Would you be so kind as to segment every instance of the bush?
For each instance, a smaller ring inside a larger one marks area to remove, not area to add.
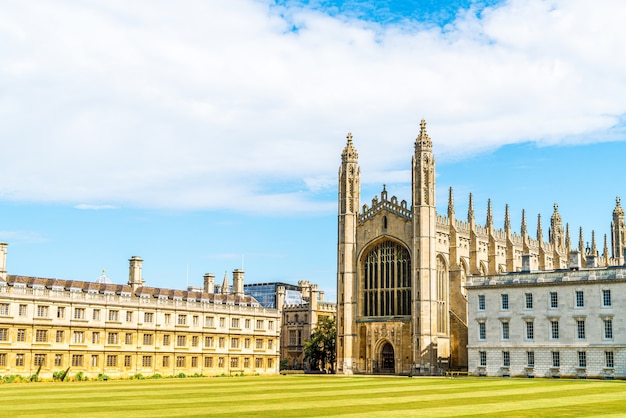
[[[108,381],[110,377],[103,373],[99,373],[98,377],[97,378],[98,381]]]
[[[78,372],[74,377],[75,380],[78,381],[88,381],[89,379],[87,376],[86,377],[82,371],[80,372]]]
[[[186,378],[186,374],[182,372],[180,373],[174,377],[178,378]]]
[[[162,378],[162,375],[157,373],[149,377],[151,379],[158,379]]]
[[[140,373],[138,373],[130,377],[131,380],[135,379],[138,380],[143,380],[146,378]]]

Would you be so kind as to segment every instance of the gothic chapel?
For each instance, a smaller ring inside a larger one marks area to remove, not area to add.
[[[571,246],[568,224],[564,229],[556,203],[550,222],[548,242],[544,242],[539,215],[536,240],[528,236],[524,210],[520,234],[511,230],[508,204],[505,213],[504,229],[494,229],[490,200],[488,203],[486,224],[482,226],[475,223],[471,193],[466,221],[456,219],[452,189],[450,189],[447,216],[436,214],[435,163],[432,152],[432,143],[422,119],[412,159],[412,203],[389,196],[384,187],[380,196],[374,197],[369,206],[360,202],[360,171],[357,152],[350,133],[343,151],[339,175],[337,310],[337,371],[344,374],[361,373],[438,375],[450,368],[462,369],[467,367],[467,302],[463,286],[469,275],[486,275],[525,270],[550,270],[569,267],[569,251],[585,254],[581,268],[624,264],[624,212],[618,199],[613,215],[612,232],[613,257],[609,258],[606,234],[604,238],[604,254],[599,258],[593,232],[591,247],[585,249],[581,227],[578,245]],[[523,256],[530,264],[523,267]]]

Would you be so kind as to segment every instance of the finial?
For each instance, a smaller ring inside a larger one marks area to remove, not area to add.
[[[451,186],[449,189],[448,208],[448,215],[449,217],[453,216],[455,211],[454,208],[454,204],[453,189]]]
[[[527,235],[527,227],[526,222],[525,211],[526,210],[522,209],[521,229],[521,233],[522,237],[528,236]]]
[[[542,231],[541,218],[541,214],[538,214],[537,234],[537,240],[538,240],[541,245],[542,243],[543,238]]]
[[[593,255],[597,255],[597,249],[595,237],[595,230],[592,230],[592,236],[591,253]]]
[[[509,231],[511,227],[509,210],[509,206],[507,203],[505,206],[505,212],[504,227],[506,231]]]
[[[347,137],[347,142],[350,143],[352,142],[352,136],[351,132],[348,132]]]
[[[489,198],[487,204],[488,202],[487,213],[486,226],[489,227],[493,226],[492,208],[491,203],[491,199]]]
[[[353,144],[353,138],[351,132],[348,132],[347,137],[347,142],[342,153],[342,162],[358,162],[358,154]]]
[[[555,202],[554,205],[554,212],[557,213],[558,211],[558,203]]]
[[[420,123],[420,132],[415,142],[415,147],[416,151],[419,149],[428,149],[428,150],[432,149],[432,143],[430,139],[426,130],[426,122],[423,118]]]
[[[468,214],[468,221],[469,223],[473,223],[474,221],[474,216],[473,197],[471,192],[469,195]]]

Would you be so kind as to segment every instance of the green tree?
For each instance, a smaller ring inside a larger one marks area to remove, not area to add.
[[[312,369],[324,371],[331,373],[335,373],[336,353],[336,319],[326,316],[319,316],[316,327],[309,340],[305,341],[304,348],[304,354],[309,361]]]

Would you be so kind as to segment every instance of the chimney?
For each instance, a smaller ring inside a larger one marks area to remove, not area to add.
[[[317,311],[318,307],[318,297],[319,299],[318,285],[316,284],[312,284],[310,288],[311,289],[310,300],[310,307],[311,311]]]
[[[233,294],[236,296],[243,296],[244,294],[244,271],[240,269],[235,269],[233,272]]]
[[[323,291],[319,291],[319,301],[322,302],[324,301],[325,292]]]
[[[286,290],[284,286],[277,286],[277,289],[276,304],[275,308],[282,312],[285,301],[285,298]]]
[[[569,268],[572,270],[576,270],[580,269],[581,265],[581,256],[580,251],[576,250],[574,250],[569,252]]]
[[[7,274],[6,267],[6,259],[8,243],[0,242],[0,281],[6,281]]]
[[[206,293],[214,293],[215,289],[215,278],[214,274],[210,273],[206,273],[204,276],[204,287],[203,291]]]
[[[522,257],[522,265],[521,272],[524,273],[529,273],[531,270],[531,255],[529,254],[523,254]]]
[[[142,277],[142,264],[143,260],[138,256],[132,256],[129,260],[129,278],[128,285],[132,287],[133,291],[140,287],[144,285],[144,281]]]

